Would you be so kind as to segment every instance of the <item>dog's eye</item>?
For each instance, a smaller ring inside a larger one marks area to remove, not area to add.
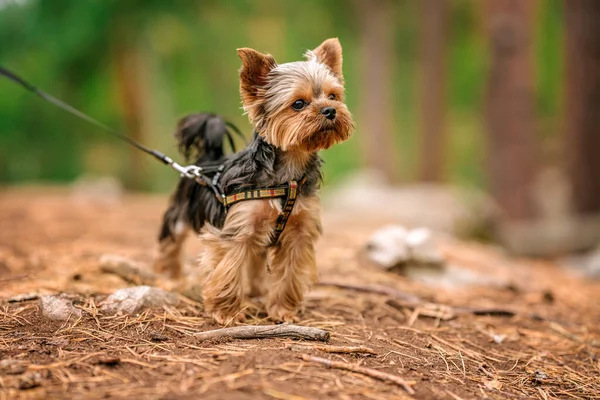
[[[292,104],[292,108],[297,111],[298,111],[302,110],[305,106],[306,104],[304,100],[297,100]]]
[[[335,100],[336,99],[336,95],[334,94],[330,94],[328,98],[331,100]]]

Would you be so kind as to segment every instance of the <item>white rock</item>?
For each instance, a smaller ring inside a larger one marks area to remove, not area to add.
[[[426,228],[419,228],[414,230],[409,231],[406,238],[407,245],[410,250],[411,256],[411,261],[422,264],[441,264],[445,261],[440,251],[435,240],[432,231]]]
[[[70,318],[78,318],[82,315],[82,311],[73,305],[73,300],[64,295],[50,295],[48,296],[41,296],[40,301],[42,315],[53,320],[64,321]]]
[[[390,269],[396,266],[403,265],[410,263],[417,264],[434,264],[439,265],[444,263],[444,259],[439,249],[432,232],[426,228],[419,228],[412,230],[408,230],[402,226],[398,225],[389,225],[377,231],[373,234],[365,247],[369,259],[383,268]]]
[[[406,229],[401,226],[394,225],[385,227],[375,232],[367,244],[366,248],[369,259],[385,269],[390,269],[397,265],[402,264],[408,261],[410,257],[410,251],[407,244],[406,238],[408,233]]]
[[[594,279],[600,279],[600,246],[594,250],[586,254],[574,255],[561,260],[560,263],[565,267],[567,267],[570,272],[576,275]]]
[[[175,305],[179,302],[176,296],[159,288],[147,286],[137,286],[118,290],[107,298],[101,308],[104,311],[114,313],[121,313],[134,314],[144,309],[161,307],[167,305]]]

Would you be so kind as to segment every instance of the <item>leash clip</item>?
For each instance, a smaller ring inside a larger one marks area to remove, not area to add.
[[[176,165],[172,165],[180,174],[183,178],[184,177],[191,179],[194,179],[200,177],[203,171],[203,169],[202,168],[195,165],[184,166]]]
[[[184,167],[185,171],[184,173],[186,177],[191,178],[195,178],[200,177],[201,174],[203,170],[202,168],[195,165],[192,165]]]

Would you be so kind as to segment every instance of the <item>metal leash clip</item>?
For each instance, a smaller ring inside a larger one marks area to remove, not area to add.
[[[199,177],[200,177],[203,170],[201,167],[194,165],[191,165],[183,167],[184,171],[184,172],[181,173],[181,175],[186,177],[192,179]]]
[[[200,177],[203,170],[201,167],[194,165],[182,166],[175,162],[169,159],[169,165],[175,170],[183,177],[191,179],[195,179]]]

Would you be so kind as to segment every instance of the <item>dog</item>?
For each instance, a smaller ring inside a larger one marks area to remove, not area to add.
[[[217,114],[194,114],[179,120],[176,133],[182,155],[196,158],[195,165],[209,170],[221,165],[217,182],[202,185],[189,178],[182,178],[165,213],[159,237],[159,255],[154,264],[155,271],[177,278],[181,273],[180,251],[186,237],[192,231],[198,233],[201,243],[199,262],[202,271],[201,286],[205,309],[220,325],[243,321],[242,302],[249,297],[265,296],[266,312],[272,320],[287,322],[295,321],[304,295],[317,278],[315,243],[321,232],[319,189],[322,180],[320,151],[349,139],[354,128],[352,116],[344,101],[344,81],[342,73],[342,49],[338,39],[332,37],[305,55],[306,60],[281,64],[277,64],[273,56],[248,48],[237,49],[242,65],[239,72],[241,97],[243,108],[254,128],[254,136],[247,147],[236,153],[225,156],[224,139],[231,139],[231,127]],[[300,182],[295,203],[288,214],[284,230],[276,233],[275,224],[284,212],[284,201],[280,198],[255,199],[237,202],[229,207],[222,202],[224,197],[241,191],[272,187],[292,181]]]

